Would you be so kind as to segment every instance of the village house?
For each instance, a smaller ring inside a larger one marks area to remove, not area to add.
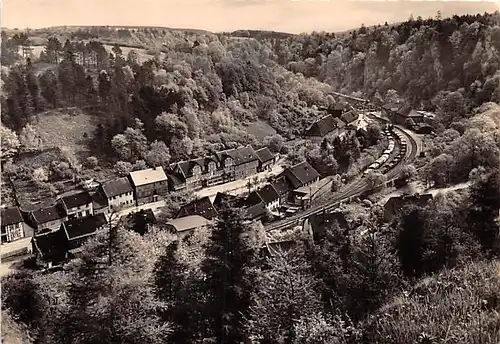
[[[133,189],[130,183],[128,178],[124,177],[122,178],[116,179],[104,182],[101,186],[99,192],[102,192],[106,198],[108,205],[110,211],[134,206],[135,201],[134,200]]]
[[[287,179],[283,176],[272,181],[271,184],[273,187],[277,192],[280,198],[279,203],[281,204],[279,205],[284,204],[288,201],[290,194],[293,189],[293,187]]]
[[[417,194],[415,195],[405,195],[392,197],[388,200],[384,206],[384,220],[388,222],[392,221],[400,212],[406,205],[412,204],[418,206],[425,207],[433,198],[432,194],[423,194],[421,195]]]
[[[25,221],[18,207],[9,207],[1,210],[1,244],[12,242],[26,237],[31,237],[33,234],[33,230]]]
[[[297,247],[297,243],[292,239],[282,239],[284,240],[270,242],[266,242],[262,248],[260,252],[261,257],[276,257],[288,252],[289,252]]]
[[[287,179],[287,180],[293,187],[293,189],[297,189],[301,187],[310,185],[315,182],[319,180],[320,175],[306,160],[293,166],[288,168],[280,175]]]
[[[384,104],[382,107],[382,114],[388,119],[392,121],[397,113],[403,108],[404,104],[400,103],[391,102],[391,103]]]
[[[268,212],[267,208],[263,202],[253,205],[247,206],[243,208],[243,217],[246,221],[250,222],[259,221],[263,221],[267,220]]]
[[[157,223],[157,220],[152,210],[150,209],[144,209],[137,212],[128,214],[126,218],[126,222],[128,227],[140,235],[144,235],[151,227]]]
[[[232,195],[224,193],[218,192],[213,202],[213,206],[216,211],[218,212],[223,209],[223,207],[227,206],[235,208],[241,208],[246,206],[246,201],[244,197]]]
[[[29,217],[32,225],[35,230],[35,236],[42,233],[58,231],[61,225],[67,218],[65,210],[62,205],[58,203],[58,204],[49,207],[36,210],[30,213]]]
[[[210,200],[208,196],[193,201],[185,205],[181,208],[175,218],[179,218],[194,215],[198,215],[210,220],[211,220],[218,216],[218,212],[217,211]]]
[[[108,201],[106,197],[103,193],[102,191],[97,191],[99,192],[96,192],[91,195],[92,199],[92,204],[94,215],[97,214],[109,214],[109,210]]]
[[[270,171],[271,170],[273,165],[276,161],[275,157],[269,149],[269,148],[265,147],[255,151],[259,160],[258,168],[258,172]]]
[[[204,166],[203,175],[203,187],[207,187],[220,184],[224,182],[223,176],[224,172],[222,165],[218,160],[216,155],[203,158],[203,168]]]
[[[210,223],[210,221],[203,217],[198,215],[192,215],[184,217],[169,220],[165,225],[165,229],[176,235],[180,238],[184,238],[196,230],[206,228]]]
[[[83,218],[74,218],[64,222],[61,226],[61,231],[63,231],[66,237],[68,244],[67,248],[71,256],[78,254],[78,253],[87,240],[94,236],[97,232],[104,229],[107,222],[106,218],[104,214],[95,215]]]
[[[352,110],[345,112],[340,118],[345,124],[346,126],[351,124],[351,125],[355,123],[359,118],[359,114],[353,110]]]
[[[225,155],[225,162],[228,156],[233,159],[233,164],[234,168],[232,172],[233,174],[229,178],[231,181],[236,180],[243,179],[248,176],[257,172],[259,165],[259,159],[252,147],[250,145],[238,148],[223,152],[222,154]]]
[[[223,175],[222,173],[224,183],[229,182],[234,180],[234,176],[235,164],[233,157],[227,153],[227,151],[216,152],[216,156],[220,164],[220,168],[222,169]]]
[[[258,204],[262,202],[265,206],[268,211],[273,211],[279,208],[280,204],[280,197],[278,193],[271,184],[264,186],[261,190],[253,191],[248,197],[246,202],[250,205],[254,205]]]
[[[131,172],[130,173],[130,179],[135,190],[135,198],[138,206],[141,205],[158,201],[160,196],[168,191],[168,179],[162,167],[156,167],[149,169]]]
[[[339,131],[346,125],[343,121],[338,118],[336,118],[332,115],[327,115],[314,123],[307,129],[305,133],[305,137],[311,140],[319,141],[327,137],[332,137],[339,134]],[[339,127],[339,122],[342,123],[342,128]]]
[[[346,218],[344,213],[337,211],[334,212],[331,212],[316,214],[310,216],[304,221],[303,226],[303,231],[311,237],[315,243],[319,243],[325,239],[328,229],[338,225],[338,229],[345,230],[349,229],[349,224]]]
[[[33,251],[34,255],[39,262],[43,264],[44,267],[49,268],[67,260],[68,256],[68,240],[63,231],[58,230],[56,231],[33,237],[32,241]]]
[[[69,219],[89,216],[93,215],[92,198],[87,190],[80,192],[68,195],[61,198],[61,203],[63,206],[67,216]]]

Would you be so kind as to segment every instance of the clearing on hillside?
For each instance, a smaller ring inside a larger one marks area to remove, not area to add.
[[[79,156],[85,155],[89,151],[88,147],[88,143],[96,127],[95,119],[76,108],[67,108],[69,109],[53,110],[37,115],[38,120],[34,124],[37,133],[41,136],[42,144],[41,149],[44,149],[57,147],[62,148],[66,147],[72,150]]]
[[[252,123],[247,126],[246,127],[247,132],[250,134],[254,136],[259,140],[261,140],[268,136],[270,136],[276,134],[276,130],[270,126],[267,122],[260,120],[257,121]]]

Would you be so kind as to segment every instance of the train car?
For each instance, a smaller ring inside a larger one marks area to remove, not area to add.
[[[386,149],[383,153],[385,156],[385,154],[389,155],[394,151],[390,149]]]
[[[369,166],[369,170],[370,169],[374,170],[379,168],[380,167],[380,163],[379,162],[375,162],[373,163]]]

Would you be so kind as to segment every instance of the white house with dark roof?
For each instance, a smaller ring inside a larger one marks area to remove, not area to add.
[[[93,215],[93,204],[91,194],[87,191],[80,192],[68,195],[61,198],[61,202],[68,218],[77,218],[89,216]]]
[[[25,223],[24,219],[18,207],[9,207],[1,210],[1,242],[2,244],[15,241],[23,238],[28,237],[33,235],[33,229],[29,225]]]
[[[270,183],[259,190],[251,192],[246,201],[250,205],[255,205],[261,202],[264,204],[269,211],[273,211],[280,207],[280,196],[275,189]]]
[[[290,167],[285,170],[281,175],[286,178],[289,183],[293,186],[293,189],[297,189],[301,187],[310,185],[315,182],[319,180],[320,176],[318,172],[306,161],[300,163]]]
[[[162,166],[138,171],[130,172],[129,176],[135,193],[135,198],[137,205],[141,205],[158,201],[161,195],[168,192],[168,179]]]
[[[110,180],[103,183],[102,184],[99,191],[104,195],[107,200],[109,210],[126,208],[131,207],[135,205],[134,194],[133,189],[130,183],[128,178],[124,177],[118,179]]]

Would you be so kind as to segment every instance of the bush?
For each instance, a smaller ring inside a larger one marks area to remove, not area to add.
[[[98,163],[98,159],[96,157],[92,156],[91,156],[86,159],[87,166],[90,168],[94,168],[97,167]]]

